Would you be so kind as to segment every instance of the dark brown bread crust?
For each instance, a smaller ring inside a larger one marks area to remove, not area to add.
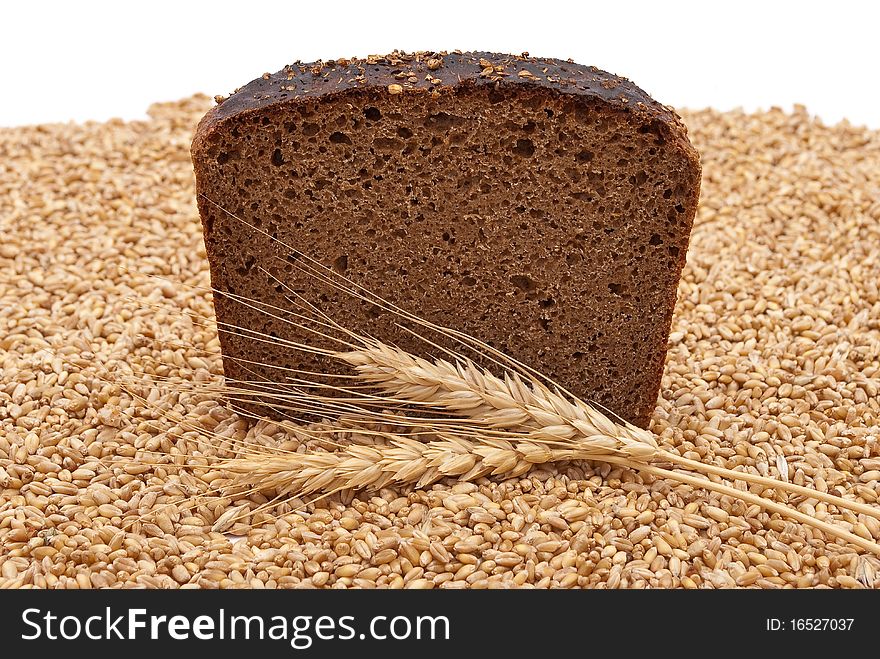
[[[409,54],[396,52],[389,55],[347,60],[308,63],[296,62],[273,74],[265,74],[237,90],[227,98],[217,97],[219,104],[208,112],[197,128],[193,143],[193,155],[195,160],[202,143],[224,119],[279,103],[287,103],[342,94],[354,89],[387,89],[391,85],[398,85],[404,90],[418,90],[435,94],[446,93],[462,85],[489,86],[494,87],[516,85],[541,87],[563,94],[601,101],[611,107],[627,111],[645,123],[657,122],[667,134],[667,139],[677,140],[699,168],[699,156],[688,140],[686,128],[672,108],[659,103],[629,80],[593,67],[553,58],[538,58],[486,52],[417,53]]]
[[[355,305],[305,280],[289,267],[272,267],[287,255],[217,209],[212,200],[254,224],[268,224],[280,239],[329,264],[343,260],[344,274],[418,315],[475,335],[542,370],[578,395],[609,407],[631,422],[645,427],[656,402],[678,282],[699,194],[700,160],[673,110],[654,101],[627,80],[581,64],[491,53],[396,53],[362,60],[293,65],[255,80],[216,106],[201,120],[191,147],[213,287],[289,308],[284,296],[290,293],[256,270],[270,269],[293,287],[318,295],[336,317],[353,327],[418,352],[420,345],[365,305]],[[433,186],[447,195],[433,216],[425,209],[414,226],[402,184],[392,183],[387,172],[406,181],[425,174],[411,142],[420,138],[405,126],[410,112],[446,110],[430,116],[412,128],[434,133],[425,153],[446,148],[457,126],[431,124],[430,117],[508,107],[500,131],[519,120],[525,140],[515,134],[506,151],[459,135],[449,173],[427,165]],[[472,239],[473,226],[458,221],[472,207],[454,206],[457,189],[450,181],[465,143],[476,153],[504,161],[523,201],[506,204],[499,219],[478,204],[479,239]],[[237,380],[279,379],[279,371],[259,365],[329,371],[333,365],[220,331],[226,376]],[[220,321],[295,340],[303,339],[282,322],[275,322],[216,295],[215,306]],[[362,126],[365,111],[381,106],[387,135],[374,154],[385,178],[351,170],[351,150],[367,152],[360,139],[376,139],[376,121]],[[570,130],[560,117],[578,115],[579,128],[601,140],[562,144],[552,153],[540,133]],[[377,261],[375,240],[397,240],[389,231],[398,215],[411,218],[397,230],[410,236],[393,244],[406,268],[388,269],[389,262]],[[356,210],[365,207],[377,217],[378,238],[362,219],[340,213],[335,201],[350,192]],[[490,252],[482,263],[474,252],[512,240],[500,267]],[[306,123],[314,132],[307,139],[296,124],[332,114],[341,128]],[[424,226],[447,222],[453,234],[433,243]],[[536,145],[563,165],[557,172],[545,161],[530,164]],[[385,198],[359,199],[359,174],[366,187]],[[493,295],[472,286],[475,278],[495,282]],[[554,196],[566,190],[575,201],[564,206]],[[343,121],[338,108],[351,108],[353,119]],[[519,223],[524,216],[537,230]],[[273,159],[262,175],[261,163]]]

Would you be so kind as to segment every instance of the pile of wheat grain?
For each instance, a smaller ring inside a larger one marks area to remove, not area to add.
[[[820,533],[731,498],[607,464],[574,462],[539,465],[524,475],[459,483],[452,479],[421,489],[387,487],[372,495],[336,495],[311,505],[295,498],[267,508],[272,492],[215,496],[225,477],[217,459],[242,456],[242,444],[301,452],[320,448],[321,439],[284,432],[276,423],[240,420],[210,395],[167,386],[169,382],[212,382],[221,371],[216,333],[180,311],[211,316],[210,296],[190,285],[207,286],[207,269],[193,193],[188,147],[193,124],[211,103],[204,97],[152,107],[150,121],[0,129],[0,425],[0,587],[491,587],[880,587],[880,561]],[[703,194],[679,295],[661,397],[651,425],[662,446],[689,458],[775,477],[874,505],[880,494],[880,134],[850,125],[824,126],[799,109],[793,113],[686,112],[685,119],[704,162]],[[780,492],[779,500],[866,538],[880,539],[878,520]],[[107,382],[135,373],[143,400]],[[182,285],[160,283],[151,274],[162,275]]]

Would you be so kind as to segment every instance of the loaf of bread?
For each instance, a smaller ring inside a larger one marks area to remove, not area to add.
[[[567,61],[488,53],[395,53],[382,57],[288,65],[278,73],[263,75],[219,102],[200,122],[191,149],[213,287],[280,308],[291,308],[292,291],[301,292],[342,324],[423,355],[427,346],[395,325],[400,320],[372,305],[320,284],[296,268],[283,241],[405,309],[438,324],[466,332],[545,373],[582,398],[599,403],[631,422],[645,427],[656,403],[677,289],[699,195],[700,161],[678,116],[624,78]],[[294,326],[223,295],[214,295],[226,377],[238,381],[280,381],[288,368],[327,372],[339,365],[223,328],[233,325],[283,339],[304,340]]]

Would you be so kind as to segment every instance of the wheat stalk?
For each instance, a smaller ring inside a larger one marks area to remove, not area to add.
[[[232,475],[236,484],[258,489],[275,489],[277,496],[327,494],[350,489],[378,490],[391,485],[413,484],[416,488],[423,488],[445,477],[454,477],[461,481],[469,481],[486,476],[513,478],[524,474],[537,464],[582,459],[595,459],[595,452],[576,448],[552,449],[542,444],[525,441],[516,442],[492,438],[467,440],[460,437],[439,435],[437,440],[417,441],[407,437],[385,434],[386,444],[346,446],[337,451],[322,453],[254,453],[246,457],[225,461],[223,468]],[[787,506],[754,494],[697,477],[606,454],[607,462],[739,499],[806,524],[880,556],[880,545],[823,520],[817,519]]]

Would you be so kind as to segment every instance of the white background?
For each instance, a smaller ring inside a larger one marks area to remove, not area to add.
[[[801,103],[828,123],[846,119],[880,129],[880,4],[872,0],[822,2],[752,1],[662,1],[544,2],[423,0],[271,2],[267,0],[60,2],[13,0],[0,8],[0,126],[116,117],[141,118],[150,102],[177,99],[194,93],[225,94],[267,71],[275,71],[292,61],[358,56],[394,50],[486,50],[568,58],[628,77],[660,101],[680,107],[763,108]]]

